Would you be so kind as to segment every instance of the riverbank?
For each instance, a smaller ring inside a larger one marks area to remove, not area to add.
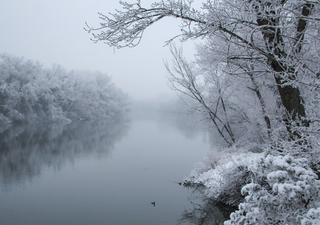
[[[189,176],[184,182],[184,186],[200,187],[204,195],[214,200],[237,208],[235,212],[231,214],[231,218],[224,224],[242,224],[243,221],[249,224],[320,224],[320,195],[318,190],[320,189],[320,181],[317,175],[308,165],[309,161],[304,158],[297,158],[287,155],[283,156],[267,155],[263,153],[242,152],[241,153],[225,154],[217,152],[210,152],[203,161],[197,164]]]

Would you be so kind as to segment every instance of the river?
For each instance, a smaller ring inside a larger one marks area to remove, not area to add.
[[[151,113],[132,117],[130,121],[109,124],[101,121],[97,122],[80,121],[66,125],[32,125],[18,126],[0,129],[0,225],[51,225],[55,224],[78,225],[98,224],[127,225],[208,224],[221,224],[226,216],[226,212],[220,211],[211,201],[204,201],[194,190],[186,188],[179,184],[190,172],[194,164],[202,159],[210,148],[205,140],[206,133],[194,124],[188,123],[179,115],[164,116],[159,114]]]

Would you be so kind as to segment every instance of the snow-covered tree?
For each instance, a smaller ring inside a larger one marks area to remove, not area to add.
[[[18,57],[11,56],[3,53],[0,57],[0,122],[4,123],[61,122],[69,122],[73,120],[84,119],[90,120],[101,119],[105,119],[110,122],[122,117],[125,115],[127,106],[127,96],[111,82],[111,78],[105,74],[99,72],[79,71],[72,71],[68,72],[59,65],[55,65],[50,69],[44,69],[39,62],[35,62]]]
[[[171,88],[181,94],[182,99],[186,96],[194,100],[192,104],[188,103],[190,107],[202,113],[204,117],[213,123],[213,130],[217,131],[217,135],[210,136],[219,136],[230,146],[244,141],[247,142],[263,143],[268,139],[271,133],[271,127],[270,114],[274,105],[272,101],[273,99],[273,91],[262,87],[258,82],[261,78],[254,76],[250,73],[246,75],[231,75],[226,71],[230,68],[218,60],[214,50],[209,47],[214,44],[205,44],[198,47],[196,61],[190,63],[183,57],[182,52],[175,47],[171,46],[170,48],[174,59],[172,65],[167,64],[168,76],[169,84]],[[269,108],[262,93],[270,95]],[[267,78],[262,81],[267,82]]]
[[[283,120],[292,140],[300,137],[299,133],[292,130],[292,120],[297,125],[309,126],[310,121],[306,119],[307,114],[301,89],[311,86],[318,88],[311,80],[317,80],[319,68],[319,56],[318,52],[319,42],[318,24],[320,20],[319,13],[320,2],[305,0],[278,0],[274,1],[266,0],[225,0],[219,1],[209,0],[203,3],[201,9],[192,8],[192,0],[164,0],[155,2],[148,8],[144,7],[140,0],[135,3],[120,2],[122,9],[110,14],[99,13],[102,21],[98,27],[87,26],[87,31],[92,32],[94,41],[103,41],[109,45],[117,47],[133,47],[139,44],[144,30],[156,22],[166,17],[173,17],[181,20],[181,33],[172,39],[179,37],[183,40],[199,38],[213,38],[217,46],[221,44],[225,48],[219,60],[229,66],[228,73],[237,74],[245,74],[256,77],[261,76],[271,76],[285,112],[283,116]],[[219,56],[219,48],[215,52]]]

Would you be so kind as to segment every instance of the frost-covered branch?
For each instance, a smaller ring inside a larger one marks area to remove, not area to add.
[[[204,16],[198,11],[191,8],[191,1],[181,1],[177,2],[173,1],[161,1],[158,3],[153,3],[149,9],[142,7],[140,1],[136,3],[132,4],[120,1],[123,11],[117,9],[115,13],[110,13],[107,15],[99,12],[100,19],[105,22],[100,23],[100,27],[96,28],[91,27],[87,24],[86,31],[93,34],[93,42],[104,41],[110,46],[114,46],[119,48],[126,47],[133,47],[139,44],[143,34],[144,30],[156,22],[166,17],[170,17],[179,18],[185,21],[182,26],[183,34],[180,34],[185,38],[189,38],[194,35],[191,27],[193,23],[199,24],[197,30],[205,30],[200,26],[206,25],[206,23],[200,19]],[[100,30],[99,34],[93,33]],[[201,34],[197,34],[197,36],[201,36]]]
[[[244,51],[254,51],[257,58],[262,57],[272,70],[282,103],[290,116],[294,119],[304,120],[306,114],[300,90],[294,83],[297,79],[297,72],[296,63],[301,61],[300,53],[308,34],[309,24],[317,23],[319,8],[319,2],[315,1],[293,0],[282,1],[252,0],[237,1],[233,0],[215,1],[209,0],[202,4],[202,8],[198,10],[192,7],[192,1],[163,0],[152,3],[150,8],[143,7],[140,1],[134,3],[120,2],[122,9],[108,15],[99,13],[102,22],[99,27],[94,28],[87,25],[86,31],[93,34],[93,41],[104,41],[110,46],[119,47],[133,47],[139,44],[145,29],[165,17],[177,18],[181,20],[181,32],[168,41],[179,37],[183,40],[202,37],[216,37],[223,38],[240,47]],[[288,132],[292,129],[288,126]],[[283,119],[287,121],[288,117]]]
[[[218,88],[218,96],[215,102],[211,102],[206,95],[206,84],[208,81],[204,80],[200,81],[194,70],[192,69],[192,65],[187,62],[182,55],[182,51],[171,45],[170,46],[170,50],[174,59],[173,63],[174,65],[172,69],[167,63],[166,67],[169,74],[168,76],[169,86],[174,90],[195,100],[199,104],[197,109],[204,112],[209,117],[215,128],[226,143],[230,146],[235,143],[235,140],[228,116],[229,112],[226,106],[221,89],[222,88]]]

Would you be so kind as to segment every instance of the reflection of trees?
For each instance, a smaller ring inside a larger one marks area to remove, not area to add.
[[[203,197],[203,195],[200,196],[202,197],[198,197],[192,196],[192,202],[191,200],[192,208],[188,209],[183,212],[180,219],[179,218],[178,224],[183,224],[185,223],[190,224],[207,225],[205,224],[215,225],[219,225],[224,223],[224,221],[228,220],[230,216],[231,212],[235,211],[235,209],[229,207],[224,205],[219,204],[211,199]],[[197,192],[197,190],[194,191]]]
[[[75,161],[73,160],[84,155],[107,155],[113,148],[115,143],[120,140],[124,136],[128,129],[128,124],[124,122],[113,123],[115,124],[96,122],[81,121],[62,126],[56,125],[46,125],[42,124],[38,125],[16,126],[0,130],[0,182],[6,189],[13,183],[22,183],[33,178],[41,173],[44,168],[47,167],[58,169],[66,163]]]

